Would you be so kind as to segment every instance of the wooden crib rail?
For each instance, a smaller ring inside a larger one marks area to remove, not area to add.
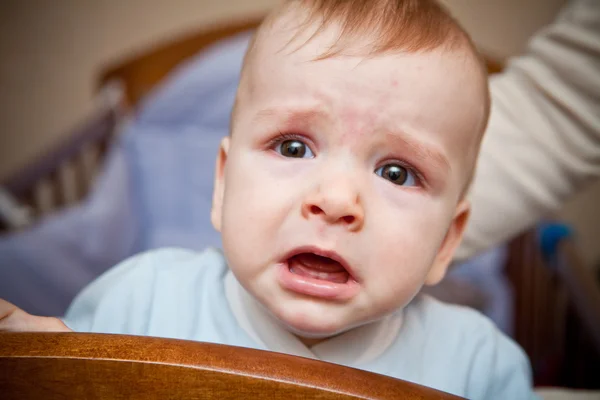
[[[0,386],[3,399],[45,399],[82,398],[105,399],[283,399],[404,399],[408,400],[447,399],[460,399],[455,396],[408,382],[348,367],[283,354],[230,346],[179,340],[136,336],[75,333],[0,333]]]

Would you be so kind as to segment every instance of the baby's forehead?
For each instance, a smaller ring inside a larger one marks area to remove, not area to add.
[[[349,90],[353,88],[358,99],[379,94],[400,97],[407,91],[429,95],[459,92],[469,94],[478,101],[485,102],[484,98],[487,92],[487,77],[481,67],[477,56],[463,49],[450,51],[438,49],[424,52],[392,52],[368,54],[359,46],[351,47],[335,55],[321,56],[330,47],[331,37],[316,37],[298,47],[292,47],[286,40],[273,35],[258,38],[253,55],[247,58],[242,78],[255,89],[275,84],[293,86],[294,90],[305,90],[309,86],[316,84],[319,91],[326,91],[327,87],[343,86]]]
[[[333,91],[338,95],[351,96],[355,103],[364,100],[365,105],[373,105],[373,100],[401,102],[407,100],[409,96],[416,96],[410,100],[416,104],[431,101],[426,107],[432,109],[442,101],[460,106],[461,101],[466,102],[465,107],[477,107],[486,102],[487,78],[482,70],[477,56],[465,48],[453,49],[439,48],[427,51],[410,52],[392,51],[377,53],[370,53],[360,46],[368,42],[351,44],[339,54],[323,56],[336,40],[336,31],[322,31],[315,36],[298,32],[287,25],[278,26],[276,22],[256,37],[249,55],[245,61],[240,88],[240,97],[247,98],[254,94],[268,93],[286,97],[303,95],[324,96]],[[442,108],[452,108],[452,104],[446,104]]]
[[[449,39],[448,44],[441,42],[433,47],[408,41],[405,45],[399,44],[395,47],[385,48],[381,42],[382,33],[376,30],[349,34],[340,21],[332,20],[325,25],[301,7],[287,7],[265,21],[253,39],[244,62],[244,73],[248,65],[257,65],[259,69],[272,69],[282,62],[310,63],[315,61],[338,58],[347,60],[347,55],[355,58],[349,62],[360,63],[375,59],[388,58],[390,64],[402,68],[404,61],[412,59],[423,59],[422,55],[429,53],[444,54],[435,61],[441,63],[453,63],[458,59],[461,65],[453,72],[449,67],[447,76],[456,79],[466,70],[470,76],[469,81],[487,84],[487,75],[479,55],[466,36],[452,34],[459,39]],[[422,73],[423,79],[432,73],[431,69],[423,68]],[[457,24],[452,24],[454,32],[461,32]],[[401,54],[401,58],[388,57]],[[378,75],[375,69],[371,74]],[[348,73],[355,72],[351,69]]]
[[[345,57],[337,56],[317,61],[306,61],[313,51],[300,50],[291,54],[263,54],[255,57],[243,80],[239,93],[239,106],[245,109],[245,115],[257,114],[281,121],[285,118],[315,120],[318,115],[320,121],[336,121],[347,130],[354,121],[353,127],[367,132],[371,126],[418,125],[430,131],[443,133],[452,127],[464,132],[473,132],[472,125],[480,124],[484,114],[485,92],[478,84],[472,74],[465,72],[462,60],[457,56],[452,60],[444,54],[420,53],[401,55],[379,55],[371,57]]]

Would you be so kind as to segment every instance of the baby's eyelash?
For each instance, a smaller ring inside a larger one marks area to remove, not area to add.
[[[272,148],[279,144],[288,140],[297,140],[302,142],[308,145],[307,140],[304,136],[298,134],[288,133],[284,133],[280,131],[279,131],[278,135],[272,139],[268,142],[268,148]]]

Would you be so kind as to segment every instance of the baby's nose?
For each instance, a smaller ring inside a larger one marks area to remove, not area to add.
[[[348,230],[355,232],[360,230],[364,223],[364,211],[358,191],[348,183],[344,184],[337,184],[332,184],[320,185],[319,189],[308,196],[302,207],[302,214],[304,218],[309,219],[315,217],[321,218],[330,224],[338,224],[346,226]]]

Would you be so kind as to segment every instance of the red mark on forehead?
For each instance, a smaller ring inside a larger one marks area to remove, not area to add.
[[[345,111],[340,115],[340,125],[342,132],[342,139],[344,142],[349,141],[358,140],[366,134],[370,132],[374,126],[376,119],[376,112],[372,110],[353,108],[353,109]]]

